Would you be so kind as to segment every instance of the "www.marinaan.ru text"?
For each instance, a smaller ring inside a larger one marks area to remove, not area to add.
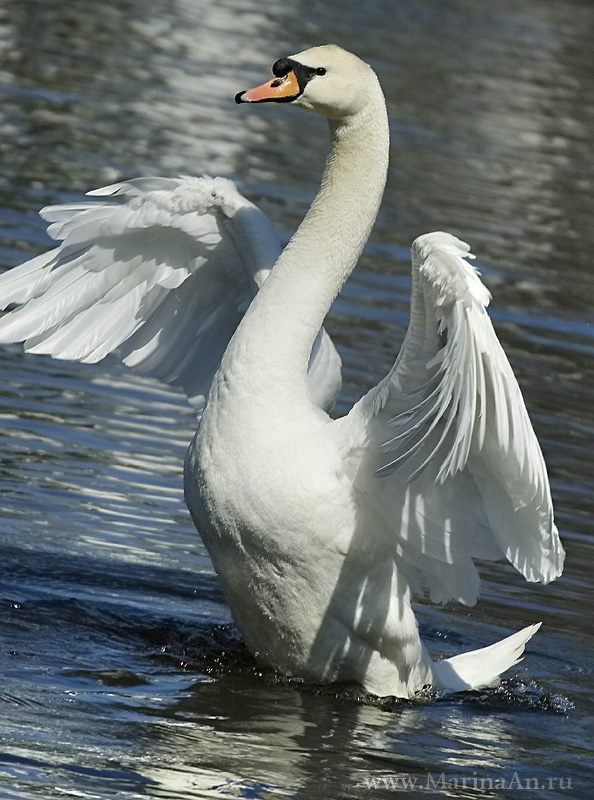
[[[438,774],[430,772],[424,775],[397,774],[365,778],[358,786],[370,789],[416,790],[423,791],[441,789],[452,789],[471,788],[479,791],[502,790],[572,790],[572,778],[556,776],[524,777],[515,772],[509,777],[494,777],[460,776],[448,775],[444,772]]]

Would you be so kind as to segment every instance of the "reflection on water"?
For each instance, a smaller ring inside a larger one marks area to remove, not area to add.
[[[325,156],[327,136],[321,121],[290,109],[236,108],[232,96],[260,79],[276,57],[332,40],[370,60],[382,78],[392,121],[392,166],[383,210],[361,265],[336,304],[327,326],[342,352],[346,379],[339,410],[343,411],[389,368],[407,325],[409,286],[408,245],[421,232],[442,227],[470,241],[494,298],[492,316],[524,389],[550,468],[558,518],[569,553],[565,577],[548,588],[528,585],[500,564],[485,565],[483,600],[474,610],[420,606],[419,618],[431,652],[446,655],[490,642],[539,618],[545,622],[506,693],[385,707],[363,706],[351,695],[298,685],[259,672],[234,634],[209,562],[180,495],[182,460],[195,421],[181,396],[108,360],[92,368],[23,355],[17,347],[0,352],[0,628],[0,777],[6,797],[171,798],[212,797],[329,797],[394,796],[393,785],[372,782],[396,776],[458,780],[475,776],[545,782],[550,777],[573,779],[572,797],[586,797],[592,781],[592,620],[584,610],[592,591],[592,408],[594,336],[591,325],[594,167],[590,152],[594,125],[592,34],[594,11],[584,0],[509,0],[490,6],[470,0],[263,4],[251,0],[142,0],[63,3],[58,0],[5,0],[0,9],[0,265],[11,266],[48,245],[36,209],[45,204],[78,198],[87,189],[139,174],[230,174],[270,214],[286,239],[311,201]],[[494,796],[468,787],[464,792],[433,785],[433,795]],[[541,796],[516,784],[504,796]]]

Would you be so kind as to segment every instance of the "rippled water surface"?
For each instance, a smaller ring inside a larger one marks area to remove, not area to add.
[[[126,176],[207,172],[232,176],[270,215],[286,239],[298,223],[316,189],[328,141],[323,122],[287,107],[236,108],[233,95],[263,78],[276,57],[331,40],[355,51],[375,67],[385,88],[392,122],[392,164],[384,206],[362,263],[333,309],[327,326],[344,356],[346,381],[338,410],[343,411],[389,368],[407,326],[410,240],[423,231],[444,228],[471,242],[493,296],[492,317],[519,378],[549,465],[559,524],[569,556],[564,577],[548,587],[530,586],[502,564],[485,566],[483,598],[475,609],[419,607],[424,637],[434,654],[449,654],[485,644],[538,619],[545,623],[505,687],[497,692],[386,707],[361,704],[355,696],[298,685],[257,671],[235,632],[208,559],[183,503],[180,470],[194,420],[182,396],[109,360],[91,367],[26,355],[16,346],[0,352],[0,781],[2,798],[351,798],[405,796],[590,798],[594,783],[593,666],[593,370],[594,134],[594,8],[588,0],[386,0],[276,3],[253,0],[76,0],[4,0],[0,7],[0,266],[9,267],[49,246],[36,212],[42,205],[79,198],[84,191]]]

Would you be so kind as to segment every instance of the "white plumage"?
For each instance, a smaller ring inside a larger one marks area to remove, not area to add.
[[[354,266],[375,220],[387,173],[388,128],[383,95],[373,71],[359,59],[331,45],[276,62],[274,80],[239,97],[246,102],[281,99],[329,117],[333,145],[319,193],[301,226],[283,252],[267,217],[222,178],[148,178],[124,182],[88,193],[98,200],[46,208],[42,213],[59,247],[0,276],[1,307],[18,306],[0,318],[0,342],[24,341],[27,351],[94,363],[115,350],[127,364],[182,387],[203,418],[185,461],[186,502],[211,556],[237,623],[260,662],[312,680],[355,680],[376,694],[408,697],[428,684],[450,691],[489,685],[518,660],[536,624],[490,647],[434,664],[421,642],[411,605],[412,595],[428,590],[433,601],[477,602],[480,580],[473,559],[507,558],[528,580],[549,582],[561,573],[564,556],[555,525],[545,464],[516,381],[485,310],[491,297],[470,262],[469,246],[445,232],[423,235],[413,243],[411,320],[405,341],[390,373],[339,420],[328,415],[340,387],[340,357],[321,326],[331,303]]]

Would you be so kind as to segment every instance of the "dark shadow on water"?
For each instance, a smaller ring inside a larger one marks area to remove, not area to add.
[[[191,672],[196,672],[216,678],[223,678],[231,676],[260,676],[264,674],[245,644],[238,631],[232,623],[221,624],[208,622],[190,631],[186,628],[175,628],[167,626],[152,631],[147,637],[156,650],[154,658],[170,665],[177,665]]]

